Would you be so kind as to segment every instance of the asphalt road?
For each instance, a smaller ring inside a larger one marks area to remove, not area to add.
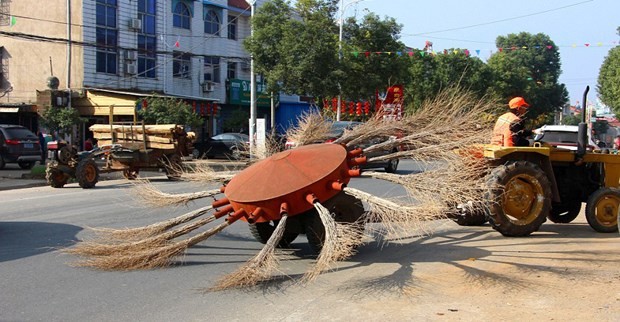
[[[136,227],[174,217],[188,211],[186,207],[153,209],[141,207],[131,196],[132,185],[123,179],[100,182],[94,189],[85,190],[72,183],[61,189],[41,187],[0,192],[0,321],[274,321],[497,320],[529,318],[551,319],[546,305],[571,313],[570,317],[620,321],[620,239],[617,234],[595,234],[582,220],[570,225],[545,225],[536,237],[515,239],[504,238],[487,227],[460,227],[449,221],[436,221],[434,234],[426,237],[410,236],[388,242],[371,240],[352,258],[339,264],[336,271],[323,274],[312,284],[299,284],[299,278],[314,261],[303,237],[298,238],[282,265],[283,277],[265,286],[254,289],[204,293],[221,275],[232,271],[259,251],[262,246],[251,237],[245,223],[237,223],[214,237],[190,249],[179,265],[163,269],[129,272],[107,272],[70,266],[77,258],[60,252],[78,240],[90,236],[87,227]],[[365,178],[352,181],[351,186],[379,195],[396,196],[404,194],[400,187]],[[166,192],[187,192],[211,188],[196,183],[170,182],[162,178],[154,178],[154,184]],[[576,281],[585,275],[594,290],[587,294],[588,303],[582,304],[583,299],[563,298],[562,291],[572,287],[583,287]],[[540,276],[567,281],[566,285],[560,284],[540,289]],[[499,316],[494,300],[512,313]],[[189,204],[189,210],[208,204],[206,200]],[[413,170],[413,165],[406,162],[400,166],[405,171]],[[606,294],[592,299],[603,286]],[[567,261],[555,258],[564,253]],[[537,296],[546,297],[543,304]]]

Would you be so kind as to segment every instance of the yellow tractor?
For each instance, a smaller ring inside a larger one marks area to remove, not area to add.
[[[586,202],[585,215],[588,223],[595,231],[605,233],[618,231],[618,212],[620,205],[620,154],[610,154],[608,150],[594,149],[587,147],[587,125],[584,117],[579,126],[577,150],[573,150],[555,147],[545,142],[544,136],[538,140],[530,147],[507,147],[486,145],[483,152],[484,156],[493,166],[487,179],[484,195],[487,218],[494,229],[506,236],[526,236],[538,230],[547,219],[556,223],[568,223],[575,219],[579,213],[583,202]],[[583,97],[584,107],[589,86],[587,87]]]

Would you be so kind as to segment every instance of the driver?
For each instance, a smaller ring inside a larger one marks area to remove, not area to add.
[[[494,127],[491,142],[491,144],[503,146],[530,146],[527,137],[532,135],[532,131],[524,129],[524,117],[530,105],[521,97],[515,97],[509,101],[509,111],[498,118]]]

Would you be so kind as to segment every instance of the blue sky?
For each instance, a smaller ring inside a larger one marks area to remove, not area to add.
[[[440,51],[450,48],[469,49],[475,57],[476,51],[480,50],[479,57],[486,61],[492,51],[497,51],[494,44],[497,36],[520,32],[543,33],[549,36],[559,48],[563,72],[559,80],[567,86],[571,104],[581,100],[586,85],[590,85],[591,90],[588,99],[592,103],[596,98],[596,86],[599,69],[609,50],[618,44],[620,39],[615,30],[620,26],[620,0],[521,0],[515,1],[493,0],[472,0],[468,1],[456,0],[417,1],[407,0],[363,0],[353,4],[357,0],[343,0],[346,8],[344,17],[355,16],[360,19],[366,14],[366,10],[372,11],[382,17],[388,16],[396,19],[403,26],[401,39],[408,47],[423,48],[426,40],[433,42],[433,50]]]

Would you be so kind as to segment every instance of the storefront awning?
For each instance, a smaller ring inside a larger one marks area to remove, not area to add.
[[[104,116],[109,116],[112,109],[114,115],[123,116],[131,116],[135,114],[136,104],[136,100],[140,98],[152,97],[171,98],[181,99],[189,101],[202,102],[218,102],[218,99],[190,96],[150,93],[135,92],[118,90],[113,90],[93,88],[86,88],[86,94],[84,98],[78,98],[73,100],[74,106],[79,110],[81,115]]]

